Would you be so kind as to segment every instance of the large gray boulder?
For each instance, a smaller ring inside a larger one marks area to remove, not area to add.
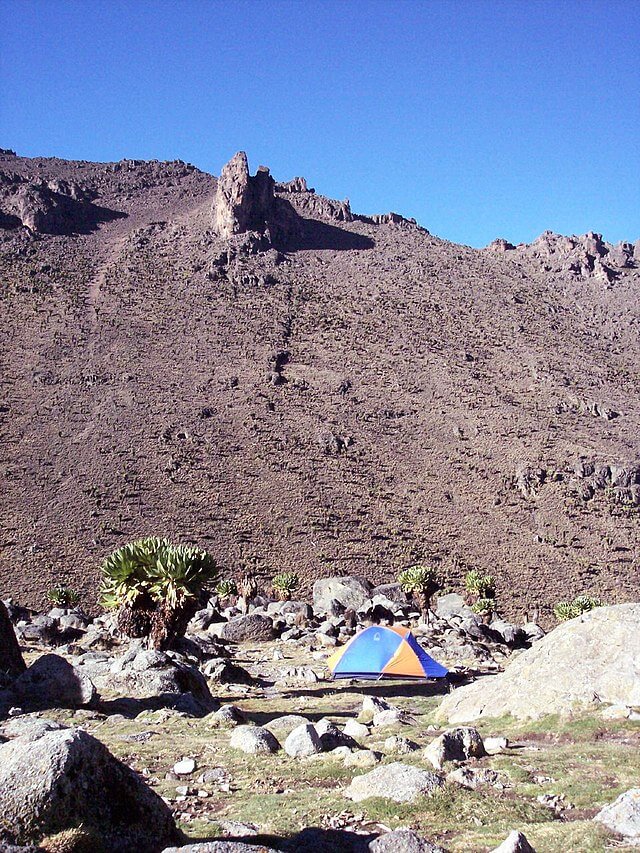
[[[369,843],[368,848],[369,853],[444,853],[443,848],[427,840],[422,838],[415,832],[409,829],[397,829],[397,830],[383,834]]]
[[[481,736],[477,729],[470,727],[457,727],[446,731],[432,741],[424,750],[424,756],[437,770],[441,770],[445,762],[456,761],[463,761],[473,758],[480,758],[486,754]]]
[[[397,802],[413,802],[422,796],[431,795],[444,784],[441,775],[397,762],[389,764],[380,766],[368,773],[355,777],[345,792],[345,796],[355,802],[360,802],[370,798],[377,797],[393,800]]]
[[[371,604],[372,585],[362,577],[339,577],[323,578],[316,581],[313,587],[313,608],[315,613],[325,613],[330,612],[332,601],[336,601],[346,609],[358,610]]]
[[[640,788],[633,788],[622,794],[612,803],[606,806],[596,815],[595,820],[601,823],[609,829],[623,836],[627,839],[640,840]]]
[[[91,706],[97,702],[98,694],[95,685],[86,675],[63,658],[54,654],[48,654],[39,658],[24,672],[16,679],[11,688],[12,697],[16,704],[34,709],[38,708],[42,709],[55,707],[66,708],[75,708]]]
[[[482,679],[470,685],[456,689],[443,700],[438,715],[452,723],[475,720],[484,717],[498,717],[509,714],[521,719],[535,719],[547,714],[566,713],[598,703],[640,706],[640,604],[634,603],[598,608],[560,625],[515,659],[502,674]]]
[[[231,748],[238,749],[249,754],[271,754],[277,752],[280,748],[280,744],[275,736],[268,729],[257,726],[245,725],[240,725],[234,731],[230,739],[230,744]]]
[[[104,841],[109,850],[120,853],[133,850],[156,851],[177,840],[178,834],[170,811],[161,798],[145,785],[133,771],[114,757],[97,739],[79,729],[44,730],[39,737],[18,737],[0,746],[0,813],[2,817],[0,840],[15,844],[25,844],[69,828],[80,826],[96,832]]]
[[[274,633],[273,620],[269,617],[265,615],[252,613],[235,617],[223,625],[220,631],[221,638],[232,642],[259,641],[267,641],[273,639]]]
[[[306,757],[317,754],[323,751],[321,740],[313,724],[299,725],[288,735],[284,743],[285,752],[290,756],[296,758]]]
[[[153,699],[161,704],[180,707],[198,716],[208,714],[220,705],[211,695],[205,678],[197,667],[175,659],[163,652],[149,649],[133,649],[114,663],[109,674],[99,682],[101,687],[133,699]]]

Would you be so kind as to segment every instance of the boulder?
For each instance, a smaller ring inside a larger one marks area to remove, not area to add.
[[[419,797],[431,795],[444,784],[441,775],[397,762],[389,764],[380,766],[366,774],[355,777],[345,792],[345,796],[355,802],[360,802],[367,799],[375,797],[392,800],[398,802],[415,802]]]
[[[462,618],[468,618],[474,615],[470,607],[466,605],[463,596],[453,593],[445,595],[441,595],[437,599],[435,611],[437,616],[442,619],[448,620],[455,615]]]
[[[321,744],[322,750],[328,752],[333,750],[338,747],[345,746],[350,749],[358,749],[359,745],[354,738],[343,732],[334,724],[326,718],[323,718],[315,724],[315,729]]]
[[[263,726],[281,740],[286,738],[294,729],[300,726],[309,724],[310,720],[303,716],[294,714],[277,717]]]
[[[438,713],[440,717],[454,723],[510,714],[520,719],[536,719],[546,714],[563,714],[598,703],[640,705],[640,604],[623,604],[607,607],[601,607],[561,624],[514,660],[502,674],[484,678],[470,685],[457,689],[444,698]]]
[[[258,641],[265,641],[273,639],[274,635],[273,619],[265,615],[252,613],[250,614],[238,616],[233,618],[222,626],[220,633],[221,638],[233,642]]]
[[[344,734],[349,736],[357,740],[363,738],[368,737],[370,733],[369,727],[353,719],[349,719],[345,724],[343,730]]]
[[[205,678],[198,668],[182,662],[161,651],[142,649],[132,649],[112,665],[110,673],[99,681],[100,685],[135,699],[154,699],[160,704],[176,707],[180,704],[184,710],[197,716],[202,716],[218,708],[218,703],[211,695]]]
[[[238,725],[243,725],[247,724],[247,719],[245,715],[240,709],[233,705],[224,705],[218,710],[207,716],[207,720],[211,720],[214,725],[221,726],[234,727]]]
[[[406,594],[399,583],[389,583],[376,586],[370,593],[375,605],[377,597],[384,598],[396,605],[403,606],[408,606],[409,600]]]
[[[276,738],[268,729],[260,727],[247,725],[241,725],[236,728],[230,738],[230,746],[249,754],[267,753],[270,754],[277,752],[280,748],[280,744]]]
[[[437,770],[441,770],[445,762],[454,761],[464,761],[469,759],[482,757],[486,754],[481,737],[477,729],[469,727],[459,727],[446,731],[432,741],[424,750],[424,756]]]
[[[379,836],[368,844],[368,849],[369,853],[444,853],[444,849],[421,837],[417,833],[409,829],[398,829]]]
[[[17,704],[31,708],[76,708],[94,705],[98,699],[98,693],[92,681],[77,668],[73,666],[63,658],[54,654],[48,654],[39,658],[15,680],[10,690]]]
[[[531,846],[522,832],[513,830],[504,842],[494,849],[491,853],[536,853],[535,849]]]
[[[288,755],[295,758],[299,758],[317,754],[323,750],[322,744],[320,738],[312,724],[307,724],[296,727],[287,737],[284,744],[284,748]]]
[[[367,769],[375,766],[381,761],[382,755],[380,752],[368,749],[356,749],[358,750],[346,752],[344,756],[344,766],[362,769]]]
[[[14,844],[27,843],[69,828],[80,826],[97,833],[104,841],[105,847],[118,853],[134,850],[158,850],[178,839],[178,834],[170,811],[161,798],[148,788],[132,770],[120,762],[96,739],[82,730],[66,729],[43,731],[36,739],[19,737],[0,746],[0,813],[2,817],[2,830],[7,841]]]
[[[320,579],[315,582],[313,588],[313,608],[315,613],[327,613],[331,612],[332,601],[337,601],[342,607],[356,611],[371,604],[371,584],[363,578],[345,576],[347,577],[334,577]]]
[[[385,739],[383,746],[385,754],[405,755],[418,750],[420,748],[418,744],[411,740],[405,737],[393,735]]]
[[[596,815],[595,820],[601,823],[609,829],[628,839],[640,840],[640,788],[633,788],[622,794],[612,803],[606,806]]]

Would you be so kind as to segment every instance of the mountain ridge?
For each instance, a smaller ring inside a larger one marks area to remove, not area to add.
[[[242,234],[220,237],[212,213],[219,180],[183,162],[123,161],[110,165],[4,155],[0,155],[0,210],[0,267],[3,281],[2,388],[3,481],[0,563],[5,591],[32,605],[60,578],[82,591],[88,605],[95,599],[96,567],[104,555],[127,539],[156,532],[205,545],[230,575],[252,565],[264,578],[283,569],[298,570],[307,583],[322,575],[355,572],[383,582],[412,560],[437,561],[448,587],[458,585],[467,566],[494,572],[503,609],[508,614],[549,609],[556,599],[591,590],[612,602],[636,595],[640,485],[637,318],[640,299],[640,244],[608,245],[596,234],[567,238],[547,234],[519,248],[500,240],[482,250],[449,243],[397,215],[358,218],[344,203],[274,181],[274,196],[294,212],[295,238],[253,243]],[[81,227],[57,235],[37,231],[38,222],[71,221],[76,214]]]

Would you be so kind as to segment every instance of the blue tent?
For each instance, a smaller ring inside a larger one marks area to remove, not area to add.
[[[420,678],[429,679],[446,677],[448,670],[430,657],[421,647],[409,629],[403,627],[374,625],[355,635],[347,644],[336,651],[326,662],[334,678]]]

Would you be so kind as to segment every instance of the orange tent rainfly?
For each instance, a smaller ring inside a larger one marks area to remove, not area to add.
[[[357,634],[344,646],[328,658],[327,665],[335,678],[418,678],[429,679],[446,677],[448,670],[434,660],[424,651],[408,628],[403,627],[374,625]]]

